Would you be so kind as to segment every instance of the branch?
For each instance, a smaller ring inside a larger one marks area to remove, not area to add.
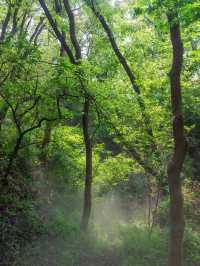
[[[19,148],[20,150],[25,148],[29,146],[36,145],[41,145],[42,143],[42,141],[37,141],[29,143],[28,143],[24,145],[21,145]],[[49,143],[58,143],[55,141],[51,140],[49,141],[47,142]]]
[[[40,127],[41,127],[41,126],[44,121],[51,122],[61,119],[59,118],[52,118],[52,119],[44,117],[45,118],[41,118],[37,124],[23,131],[22,134],[23,136],[28,133]]]
[[[45,26],[45,24],[43,24],[38,31],[34,39],[34,45],[37,45],[38,38],[42,32]]]
[[[25,30],[25,32],[27,32],[33,18],[34,17],[30,16],[27,24]]]
[[[14,121],[15,124],[19,134],[21,134],[21,127],[16,114],[17,106],[18,105],[17,103],[15,109],[12,105],[3,94],[3,93],[0,92],[0,95],[6,103],[10,108],[11,109]]]
[[[120,139],[121,144],[122,144],[125,149],[126,152],[130,154],[133,158],[145,171],[148,174],[155,177],[155,176],[159,177],[160,176],[159,172],[154,170],[146,161],[142,159],[140,155],[133,146],[129,146],[131,145],[125,140],[125,137],[110,120],[110,118],[99,108],[98,103],[94,103],[96,102],[96,99],[94,97],[90,96],[95,105],[98,110],[98,116],[99,116],[103,117],[106,121],[114,130],[116,134]]]
[[[27,11],[25,11],[23,15],[20,27],[20,34],[21,36],[24,30],[24,26],[26,22],[27,16]]]
[[[130,67],[127,62],[127,61],[119,49],[113,34],[111,30],[104,17],[97,11],[96,7],[95,0],[91,0],[91,4],[90,7],[94,14],[101,24],[105,31],[107,35],[114,52],[117,57],[119,61],[123,67],[129,78],[133,88],[135,92],[139,95],[140,93],[140,89],[136,82],[136,78]]]
[[[6,75],[0,82],[0,87],[2,87],[4,83],[5,83],[12,71],[13,70],[9,71]]]
[[[32,110],[33,110],[41,98],[41,96],[40,96],[36,97],[36,98],[31,106],[24,111],[24,112],[18,115],[21,117],[23,117],[24,116]]]
[[[5,19],[3,23],[1,32],[0,41],[1,42],[4,40],[7,29],[11,16],[11,4],[9,4],[7,13]]]
[[[65,9],[67,13],[69,21],[70,37],[72,43],[74,47],[76,54],[76,59],[79,60],[80,60],[82,56],[81,55],[81,49],[76,36],[75,22],[74,15],[71,9],[69,2],[69,0],[63,0]]]
[[[41,29],[42,26],[43,28],[43,23],[45,18],[44,17],[40,17],[40,20],[33,33],[30,38],[30,43],[35,39],[38,34],[38,33]]]
[[[59,30],[56,23],[53,18],[48,9],[46,5],[45,0],[39,0],[40,4],[43,9],[46,16],[55,34],[57,38],[60,42],[62,46],[65,50],[69,58],[71,63],[73,64],[77,64],[77,63],[70,48],[69,47],[66,42],[65,39],[62,34]]]
[[[96,5],[95,0],[91,0],[91,4],[89,5],[94,14],[101,24],[105,31],[107,35],[114,52],[119,61],[123,67],[128,76],[133,88],[137,95],[137,101],[140,108],[141,112],[144,122],[145,128],[146,126],[146,131],[149,137],[152,144],[152,148],[155,153],[160,157],[158,151],[156,142],[155,142],[152,128],[150,118],[147,112],[146,111],[146,107],[143,99],[141,96],[141,91],[139,85],[137,84],[136,77],[127,62],[126,58],[124,57],[119,49],[113,34],[110,28],[105,19],[100,13],[97,9]]]
[[[19,4],[18,4],[14,11],[12,25],[12,29],[10,35],[13,36],[16,34],[17,30],[18,19],[17,18],[19,10]]]

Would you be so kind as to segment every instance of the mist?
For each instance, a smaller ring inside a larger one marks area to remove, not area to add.
[[[119,246],[121,242],[121,233],[125,227],[136,225],[138,226],[147,224],[147,207],[145,202],[141,203],[141,200],[130,198],[132,199],[125,198],[116,192],[110,192],[100,197],[93,192],[93,202],[92,211],[88,233],[86,234],[80,231],[80,222],[82,211],[83,191],[71,191],[66,187],[59,187],[53,182],[46,179],[42,171],[38,170],[34,175],[36,176],[34,186],[38,192],[36,196],[37,214],[42,221],[44,226],[43,231],[40,235],[36,235],[34,240],[23,248],[16,265],[45,266],[77,266],[120,265],[120,257]]]

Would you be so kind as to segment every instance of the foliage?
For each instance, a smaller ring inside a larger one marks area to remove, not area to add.
[[[181,34],[184,47],[184,58],[182,76],[183,109],[185,122],[184,127],[188,143],[188,152],[182,175],[185,204],[184,208],[187,226],[185,237],[185,266],[195,266],[199,265],[199,221],[200,139],[200,99],[200,28],[199,17],[200,5],[198,0],[165,1],[155,0],[134,0],[96,1],[96,7],[89,1],[69,0],[74,21],[65,10],[64,1],[44,1],[57,28],[57,32],[52,26],[43,9],[40,1],[17,0],[11,1],[0,0],[0,191],[0,242],[2,265],[34,265],[34,259],[38,257],[37,265],[92,265],[116,265],[125,266],[166,265],[167,255],[167,231],[169,227],[169,194],[166,179],[166,168],[173,145],[170,96],[169,73],[172,56],[167,15],[172,10],[177,12],[181,27]],[[89,235],[83,234],[79,227],[85,183],[88,140],[84,137],[87,130],[91,144],[93,180],[92,185],[92,202],[96,207],[101,200],[105,204],[113,198],[115,203],[107,218],[110,222],[106,229],[113,232],[103,234],[102,227],[98,228],[95,211],[101,213],[100,209],[92,210]],[[155,213],[155,226],[150,235],[149,228],[144,227],[148,211],[151,217]],[[122,226],[118,214],[118,209],[122,204],[124,213],[128,210],[127,219],[122,219],[128,225]],[[84,128],[85,108],[86,99],[90,101],[87,129]],[[82,58],[78,60],[75,55],[77,51],[74,39],[79,43]],[[125,60],[134,77],[133,83],[123,65]],[[69,59],[69,54],[63,44],[67,45],[75,61]],[[160,189],[159,206],[155,199]],[[136,84],[140,91],[138,95],[133,89]],[[114,238],[108,239],[112,233],[116,234]],[[141,226],[132,225],[132,220]],[[104,29],[111,30],[110,36]],[[109,217],[117,217],[115,222]],[[143,210],[146,218],[140,215]]]

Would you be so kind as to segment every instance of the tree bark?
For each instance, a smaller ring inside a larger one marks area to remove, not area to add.
[[[81,229],[85,231],[88,227],[90,215],[91,213],[92,189],[92,145],[89,130],[89,119],[90,101],[89,99],[86,95],[84,106],[84,112],[82,120],[83,128],[84,140],[86,151],[86,161],[85,178],[85,182],[84,201],[83,212],[82,216],[81,225]]]
[[[170,74],[171,96],[172,111],[173,117],[173,127],[174,149],[171,160],[169,162],[167,171],[170,195],[170,227],[171,225],[169,248],[169,253],[168,266],[183,266],[183,246],[184,224],[183,201],[181,179],[181,173],[186,154],[187,146],[186,140],[184,134],[184,122],[182,112],[181,80],[181,74],[183,58],[183,47],[181,37],[180,28],[180,24],[178,18],[178,13],[175,11],[171,11],[167,13],[170,30],[170,34],[173,51],[173,60],[171,69]]]

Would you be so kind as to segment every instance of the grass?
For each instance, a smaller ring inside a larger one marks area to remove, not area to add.
[[[102,221],[98,224],[94,216],[93,222],[90,226],[90,231],[86,234],[82,233],[79,227],[80,213],[80,209],[77,202],[81,202],[80,197],[70,198],[68,194],[66,199],[60,199],[55,202],[46,203],[45,208],[41,207],[41,215],[43,215],[43,230],[39,237],[24,247],[14,266],[167,266],[167,249],[168,243],[167,238],[169,234],[167,227],[164,229],[154,228],[150,234],[149,230],[142,219],[140,214],[134,221],[128,220],[118,219],[117,214],[117,206],[111,205],[111,209],[107,207],[107,212],[103,212],[107,218],[102,217]],[[185,250],[185,266],[200,266],[200,237],[198,233],[193,231],[191,228],[186,228],[184,248]],[[120,212],[120,219],[122,217]]]

